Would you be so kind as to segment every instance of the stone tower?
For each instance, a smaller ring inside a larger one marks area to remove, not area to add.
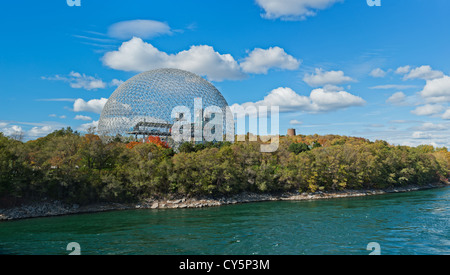
[[[296,135],[296,130],[294,129],[288,129],[287,136],[291,137],[295,137]]]

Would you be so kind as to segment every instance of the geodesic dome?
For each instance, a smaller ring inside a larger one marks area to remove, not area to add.
[[[118,135],[125,136],[130,136],[137,135],[139,126],[145,126],[154,130],[147,130],[147,134],[158,136],[165,135],[161,132],[163,127],[167,134],[170,130],[170,126],[174,124],[175,120],[172,116],[173,109],[178,106],[185,106],[190,109],[192,116],[194,116],[194,100],[198,98],[202,100],[203,109],[212,106],[216,106],[222,109],[225,114],[228,104],[220,92],[209,82],[197,75],[186,71],[175,69],[158,69],[142,73],[130,79],[118,87],[107,102],[102,112],[98,127],[98,131],[101,136],[106,136],[113,137]],[[224,114],[224,125],[226,121]]]

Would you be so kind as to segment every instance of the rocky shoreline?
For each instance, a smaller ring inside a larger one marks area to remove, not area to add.
[[[214,207],[237,204],[271,201],[298,201],[328,199],[360,197],[386,194],[391,193],[401,193],[450,186],[447,184],[439,183],[423,186],[412,186],[382,190],[370,190],[327,192],[305,193],[262,194],[257,194],[245,193],[231,197],[215,198],[200,198],[196,199],[188,198],[165,200],[149,199],[137,204],[103,203],[84,206],[65,204],[59,201],[45,202],[38,202],[7,209],[0,209],[0,221],[8,221],[44,217],[50,217],[101,212],[111,211],[141,209],[178,209],[197,208]]]

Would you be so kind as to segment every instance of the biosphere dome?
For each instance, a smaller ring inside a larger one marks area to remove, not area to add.
[[[186,106],[194,117],[195,112],[194,107],[194,100],[201,98],[203,111],[206,107],[217,106],[225,112],[228,106],[227,102],[220,92],[209,82],[197,75],[186,71],[175,69],[158,69],[142,73],[130,79],[121,85],[112,95],[107,102],[102,112],[98,127],[98,131],[101,136],[107,136],[111,137],[119,135],[124,136],[170,136],[171,128],[177,119],[171,115],[175,107],[182,106]]]

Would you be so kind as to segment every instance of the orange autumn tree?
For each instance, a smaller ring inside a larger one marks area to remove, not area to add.
[[[160,137],[159,137],[152,136],[148,137],[147,141],[145,142],[150,143],[157,145],[159,147],[167,149],[170,148],[168,144],[167,143],[162,141],[160,138]]]

